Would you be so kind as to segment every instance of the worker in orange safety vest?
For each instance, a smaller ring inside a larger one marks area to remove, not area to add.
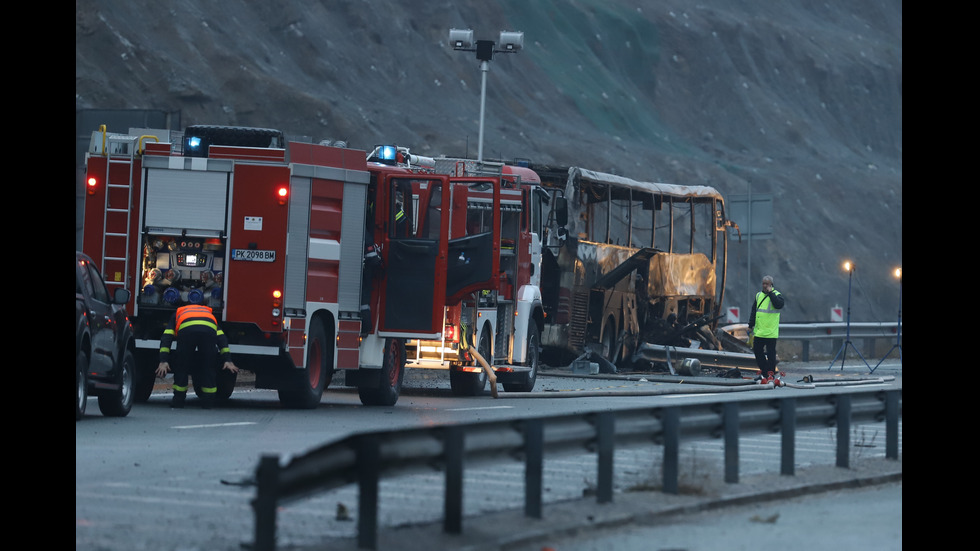
[[[173,369],[174,377],[171,408],[183,408],[188,387],[190,369],[197,353],[201,362],[199,371],[195,372],[195,384],[201,392],[202,407],[206,409],[213,407],[215,401],[217,372],[215,365],[219,353],[223,362],[222,368],[236,374],[240,369],[231,361],[228,339],[219,326],[211,308],[203,305],[185,305],[176,310],[162,336],[160,348],[160,362],[156,372],[157,376],[163,378],[171,369],[169,364],[172,345],[175,339],[180,341],[176,351],[177,358]]]

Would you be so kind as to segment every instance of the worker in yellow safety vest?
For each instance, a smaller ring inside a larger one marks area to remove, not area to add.
[[[217,390],[216,383],[217,376],[216,361],[219,355],[223,361],[223,369],[236,373],[240,370],[231,360],[228,339],[217,323],[216,319],[210,307],[199,305],[185,305],[176,310],[162,336],[160,348],[160,362],[156,372],[157,376],[163,378],[170,369],[169,361],[173,342],[179,338],[179,345],[176,351],[177,358],[173,369],[174,377],[171,408],[183,408],[188,387],[190,370],[197,352],[200,360],[199,370],[195,372],[195,384],[200,391],[202,407],[209,409],[213,406]]]
[[[779,329],[780,311],[785,306],[785,299],[781,293],[774,289],[772,276],[767,275],[762,278],[762,290],[756,294],[749,320],[749,332],[751,344],[762,378],[769,377],[775,375],[777,361],[776,348]]]

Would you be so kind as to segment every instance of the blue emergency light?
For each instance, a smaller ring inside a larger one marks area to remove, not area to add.
[[[397,160],[397,147],[390,145],[385,145],[380,148],[379,156],[382,161],[391,161],[393,162]]]

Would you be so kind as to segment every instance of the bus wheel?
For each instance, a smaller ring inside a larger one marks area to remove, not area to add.
[[[615,323],[610,317],[603,328],[601,340],[603,357],[611,363],[615,365],[619,359],[619,348],[616,332]]]
[[[370,406],[393,406],[398,400],[403,379],[406,359],[405,347],[402,339],[389,338],[386,342],[382,368],[381,370],[379,386],[376,388],[358,387],[359,395],[362,404]]]

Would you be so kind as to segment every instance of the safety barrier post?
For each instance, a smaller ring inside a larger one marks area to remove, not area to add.
[[[851,396],[847,395],[839,395],[837,399],[837,457],[836,466],[848,469],[849,465],[851,407],[852,403]]]
[[[357,465],[357,476],[359,491],[358,538],[358,547],[362,549],[377,549],[379,480],[381,467],[380,454],[380,442],[377,436],[365,436],[359,439],[356,449]]]
[[[899,414],[898,407],[899,391],[888,391],[885,393],[886,429],[886,458],[891,459],[898,459],[898,426]]]
[[[445,430],[445,439],[443,444],[446,467],[444,513],[444,532],[456,534],[461,533],[462,529],[463,501],[463,466],[464,444],[464,431],[460,427],[450,426]]]
[[[615,417],[612,412],[600,412],[596,418],[598,471],[597,478],[597,503],[610,503],[613,498],[613,477]]]
[[[739,479],[739,449],[738,445],[739,437],[739,410],[737,402],[727,402],[723,405],[724,449],[725,473],[725,483],[738,483]]]
[[[540,419],[532,419],[524,423],[525,479],[525,516],[542,519],[543,479],[543,439],[544,422]]]
[[[663,432],[664,438],[663,467],[663,492],[670,494],[678,495],[679,463],[679,454],[680,442],[679,427],[680,413],[676,408],[668,407],[663,410]]]
[[[795,444],[796,422],[796,402],[794,398],[786,398],[780,401],[780,426],[782,434],[781,439],[781,474],[786,475],[795,475]]]
[[[254,547],[255,551],[274,551],[276,544],[276,511],[278,494],[279,474],[279,461],[276,455],[262,455],[256,473],[257,494],[252,504],[255,514],[255,536]]]

